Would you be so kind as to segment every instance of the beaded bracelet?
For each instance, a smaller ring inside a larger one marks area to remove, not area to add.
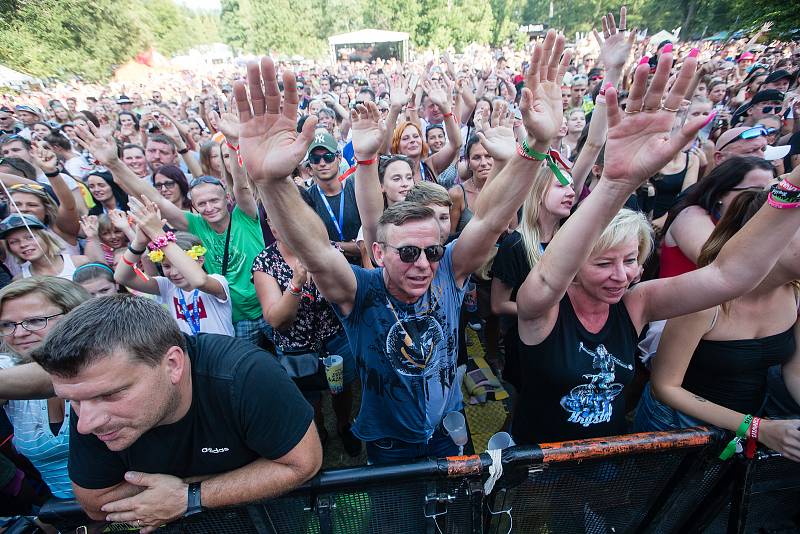
[[[176,242],[176,237],[174,233],[169,231],[152,241],[148,245],[148,249],[152,251],[158,250],[166,246],[171,242]]]

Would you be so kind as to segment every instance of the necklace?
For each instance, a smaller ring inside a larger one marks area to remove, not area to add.
[[[413,348],[414,342],[397,313],[388,293],[386,299],[389,308],[392,312],[396,320],[396,323],[402,331],[404,335],[403,342],[404,347],[399,349],[404,359],[412,366],[423,370],[433,353],[435,343],[431,343],[429,350],[424,359],[424,363],[417,363],[410,354],[411,349]],[[433,286],[429,286],[427,293],[428,295],[428,309],[420,315],[424,316],[429,316],[433,311],[438,303],[438,299],[432,290]],[[436,290],[438,293],[439,289],[437,286]],[[421,314],[415,314],[416,317]]]

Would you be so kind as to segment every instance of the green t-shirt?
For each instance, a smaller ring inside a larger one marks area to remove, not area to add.
[[[234,323],[243,320],[260,318],[262,311],[251,278],[251,271],[254,259],[264,248],[263,234],[257,219],[252,219],[236,206],[231,215],[232,221],[228,260],[227,280],[229,285],[232,301],[232,319]],[[209,274],[221,274],[227,230],[217,233],[200,215],[186,212],[188,231],[199,237],[207,250],[204,266]]]

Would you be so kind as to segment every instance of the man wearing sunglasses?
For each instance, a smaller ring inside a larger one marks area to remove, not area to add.
[[[302,193],[304,198],[324,223],[330,240],[339,245],[350,263],[358,265],[361,258],[359,249],[355,242],[361,223],[356,200],[354,182],[352,177],[340,182],[341,166],[341,158],[336,140],[327,130],[317,128],[307,153],[307,157],[314,184]]]
[[[751,100],[740,107],[734,114],[734,122],[739,115],[744,117],[741,126],[755,126],[764,116],[780,116],[783,110],[784,93],[774,89],[760,90]]]
[[[750,156],[764,158],[764,153],[768,143],[766,136],[772,131],[762,126],[755,126],[753,127],[739,127],[730,129],[720,135],[715,145],[714,160],[716,165],[718,165],[727,159],[734,156]]]
[[[458,453],[458,449],[441,426],[446,414],[463,409],[462,395],[456,376],[459,312],[469,276],[489,258],[496,242],[528,194],[542,162],[532,154],[546,152],[562,124],[561,97],[556,80],[562,80],[571,55],[567,52],[559,64],[565,41],[551,29],[542,45],[537,43],[521,105],[527,131],[525,156],[515,154],[497,176],[483,189],[472,218],[457,240],[443,248],[440,228],[431,208],[411,202],[399,202],[382,213],[383,203],[378,179],[377,158],[384,137],[377,105],[357,106],[353,116],[353,144],[359,164],[357,170],[365,237],[379,269],[369,270],[347,264],[337,250],[331,247],[324,227],[304,202],[289,176],[314,140],[313,122],[306,122],[299,136],[295,127],[298,96],[292,72],[283,72],[283,102],[263,95],[279,95],[274,63],[267,57],[248,65],[247,88],[242,80],[233,86],[240,118],[240,143],[242,156],[273,224],[307,269],[323,296],[332,304],[347,333],[362,382],[362,405],[351,432],[367,443],[368,458],[373,464]],[[359,186],[366,177],[365,189]]]

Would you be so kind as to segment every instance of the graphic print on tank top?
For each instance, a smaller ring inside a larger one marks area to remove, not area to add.
[[[441,290],[436,286],[429,290],[428,309],[422,312],[409,313],[401,309],[399,313],[388,297],[386,302],[396,321],[390,328],[386,338],[385,352],[388,357],[393,368],[400,374],[411,377],[417,376],[432,377],[443,362],[438,358],[431,359],[435,352],[437,347],[445,338],[444,330],[434,314],[440,311],[438,299],[432,294]]]
[[[621,393],[624,387],[621,383],[616,382],[616,366],[620,366],[630,371],[634,370],[633,366],[622,361],[609,352],[603,344],[598,344],[593,352],[581,342],[578,345],[578,353],[584,353],[592,358],[592,367],[598,373],[581,375],[590,382],[575,387],[566,395],[561,398],[560,405],[569,413],[568,422],[577,423],[587,427],[592,424],[609,422],[612,416],[614,399]]]

